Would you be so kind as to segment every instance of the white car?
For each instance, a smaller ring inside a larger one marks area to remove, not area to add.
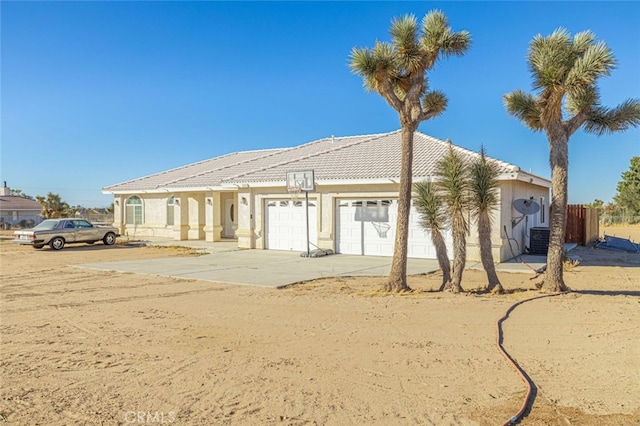
[[[68,243],[86,243],[91,244],[101,240],[106,245],[111,245],[115,244],[118,233],[116,228],[109,226],[96,226],[84,219],[66,218],[58,219],[47,219],[31,229],[14,231],[13,243],[32,245],[34,248],[39,249],[48,244],[53,250],[61,250]]]

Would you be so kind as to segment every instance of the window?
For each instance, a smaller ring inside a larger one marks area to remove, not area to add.
[[[172,196],[168,199],[167,204],[167,212],[166,223],[169,227],[174,225],[174,214],[175,196]]]
[[[133,196],[128,198],[126,202],[125,219],[126,224],[137,225],[142,223],[142,202],[140,198],[136,196]]]

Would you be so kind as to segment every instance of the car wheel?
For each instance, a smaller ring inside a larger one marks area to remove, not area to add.
[[[65,240],[61,237],[55,237],[55,238],[51,240],[49,244],[52,249],[56,250],[60,250],[64,247],[65,243]]]
[[[36,249],[42,249],[44,245],[40,244],[36,244],[38,245],[34,245],[32,246]]]
[[[113,232],[109,232],[104,236],[103,241],[105,245],[111,245],[115,244],[116,240],[116,236]]]

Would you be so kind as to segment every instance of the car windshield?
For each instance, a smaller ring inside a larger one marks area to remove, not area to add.
[[[58,225],[59,221],[55,220],[45,220],[33,228],[35,230],[53,230]]]

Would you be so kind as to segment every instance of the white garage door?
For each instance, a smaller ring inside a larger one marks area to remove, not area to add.
[[[265,227],[266,231],[266,248],[274,250],[285,250],[302,251],[307,252],[306,215],[305,201],[295,201],[288,199],[281,200],[266,200],[266,207]],[[309,241],[313,244],[317,244],[317,218],[316,205],[314,201],[309,201]],[[312,244],[309,249],[313,250],[315,248]]]
[[[337,221],[337,240],[336,247],[338,253],[349,254],[387,256],[393,256],[397,216],[397,200],[382,199],[380,200],[342,200],[338,202],[336,215]],[[410,215],[408,245],[408,257],[436,259],[436,252],[431,241],[430,234],[422,229],[419,224],[419,215],[412,206]],[[444,234],[449,256],[452,257],[452,239],[449,231]]]

